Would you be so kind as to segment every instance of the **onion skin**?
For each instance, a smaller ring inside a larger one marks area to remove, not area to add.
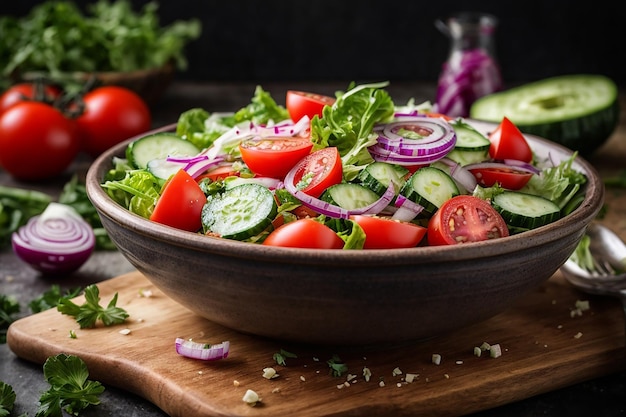
[[[90,257],[95,247],[95,235],[91,227],[74,209],[69,206],[58,203],[50,203],[41,215],[30,218],[28,222],[12,235],[12,245],[14,253],[23,261],[39,272],[49,275],[69,274],[79,269]]]

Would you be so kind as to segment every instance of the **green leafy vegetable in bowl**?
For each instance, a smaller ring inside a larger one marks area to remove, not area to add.
[[[25,17],[0,16],[0,62],[6,63],[1,70],[2,78],[10,78],[29,72],[42,72],[54,77],[74,72],[125,72],[162,67],[172,61],[178,69],[186,69],[187,63],[183,49],[186,44],[200,36],[201,26],[200,20],[176,21],[167,26],[160,25],[157,13],[159,3],[149,2],[138,12],[134,12],[129,0],[101,0],[87,6],[87,12],[83,12],[73,1],[47,1],[36,6]]]

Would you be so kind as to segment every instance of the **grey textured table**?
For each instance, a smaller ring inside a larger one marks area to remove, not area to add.
[[[626,372],[620,372],[573,386],[479,413],[474,417],[571,416],[586,416],[603,417],[626,416]],[[134,269],[119,252],[96,252],[80,270],[71,276],[56,281],[44,278],[24,264],[9,250],[0,251],[0,293],[15,295],[21,303],[22,316],[28,314],[28,302],[49,289],[51,284],[57,283],[63,288],[82,286],[108,279]],[[166,92],[163,98],[153,107],[153,126],[158,127],[175,122],[180,113],[193,107],[202,107],[209,111],[233,111],[249,103],[254,92],[255,84],[228,84],[175,82]],[[12,385],[17,395],[17,400],[13,415],[25,414],[34,415],[40,394],[49,387],[44,379],[41,366],[17,358],[4,343],[0,348],[0,380]],[[139,397],[114,387],[107,387],[101,398],[102,403],[83,412],[82,416],[108,416],[147,417],[166,416],[163,412],[152,404]],[[0,169],[0,184],[25,188],[35,188],[56,195],[74,172],[85,173],[90,161],[81,157],[66,175],[46,183],[26,184],[16,182]],[[349,82],[324,83],[263,84],[263,88],[271,93],[278,102],[283,102],[287,88],[305,90],[332,95],[337,90],[344,90]],[[397,84],[392,83],[388,90],[396,102],[400,103],[413,97],[418,102],[434,99],[434,86],[425,83]],[[616,162],[610,151],[603,148],[589,160],[595,165],[606,169],[612,163],[624,168],[623,160]],[[622,116],[622,122],[618,130],[611,139],[611,146],[626,147],[626,122]]]

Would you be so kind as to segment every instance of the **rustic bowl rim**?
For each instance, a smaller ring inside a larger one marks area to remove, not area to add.
[[[561,219],[533,230],[499,239],[448,246],[424,246],[400,249],[334,250],[275,247],[208,236],[184,231],[148,220],[129,211],[112,200],[101,187],[103,176],[110,167],[113,156],[123,156],[125,149],[130,142],[146,135],[161,132],[174,131],[177,124],[173,123],[130,138],[102,153],[89,167],[86,177],[86,187],[88,196],[98,211],[120,226],[155,240],[198,251],[248,259],[267,260],[290,263],[317,263],[321,260],[342,266],[391,264],[396,265],[466,260],[497,256],[547,244],[580,228],[580,224],[588,224],[599,212],[604,200],[604,186],[596,169],[587,161],[578,154],[575,159],[574,166],[586,173],[587,179],[585,198],[576,210]],[[534,135],[525,134],[531,142],[531,148],[536,143],[567,158],[575,152],[562,145]],[[473,121],[483,126],[496,127],[492,123]]]

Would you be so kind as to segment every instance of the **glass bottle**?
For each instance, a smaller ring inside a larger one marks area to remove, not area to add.
[[[439,77],[435,103],[433,110],[453,117],[467,117],[473,102],[480,97],[498,91],[502,89],[502,79],[499,65],[495,56],[495,31],[498,21],[496,17],[489,14],[477,12],[461,12],[449,16],[445,21],[440,19],[435,21],[435,26],[444,34],[450,38],[450,51],[447,61],[443,63],[441,73]]]

